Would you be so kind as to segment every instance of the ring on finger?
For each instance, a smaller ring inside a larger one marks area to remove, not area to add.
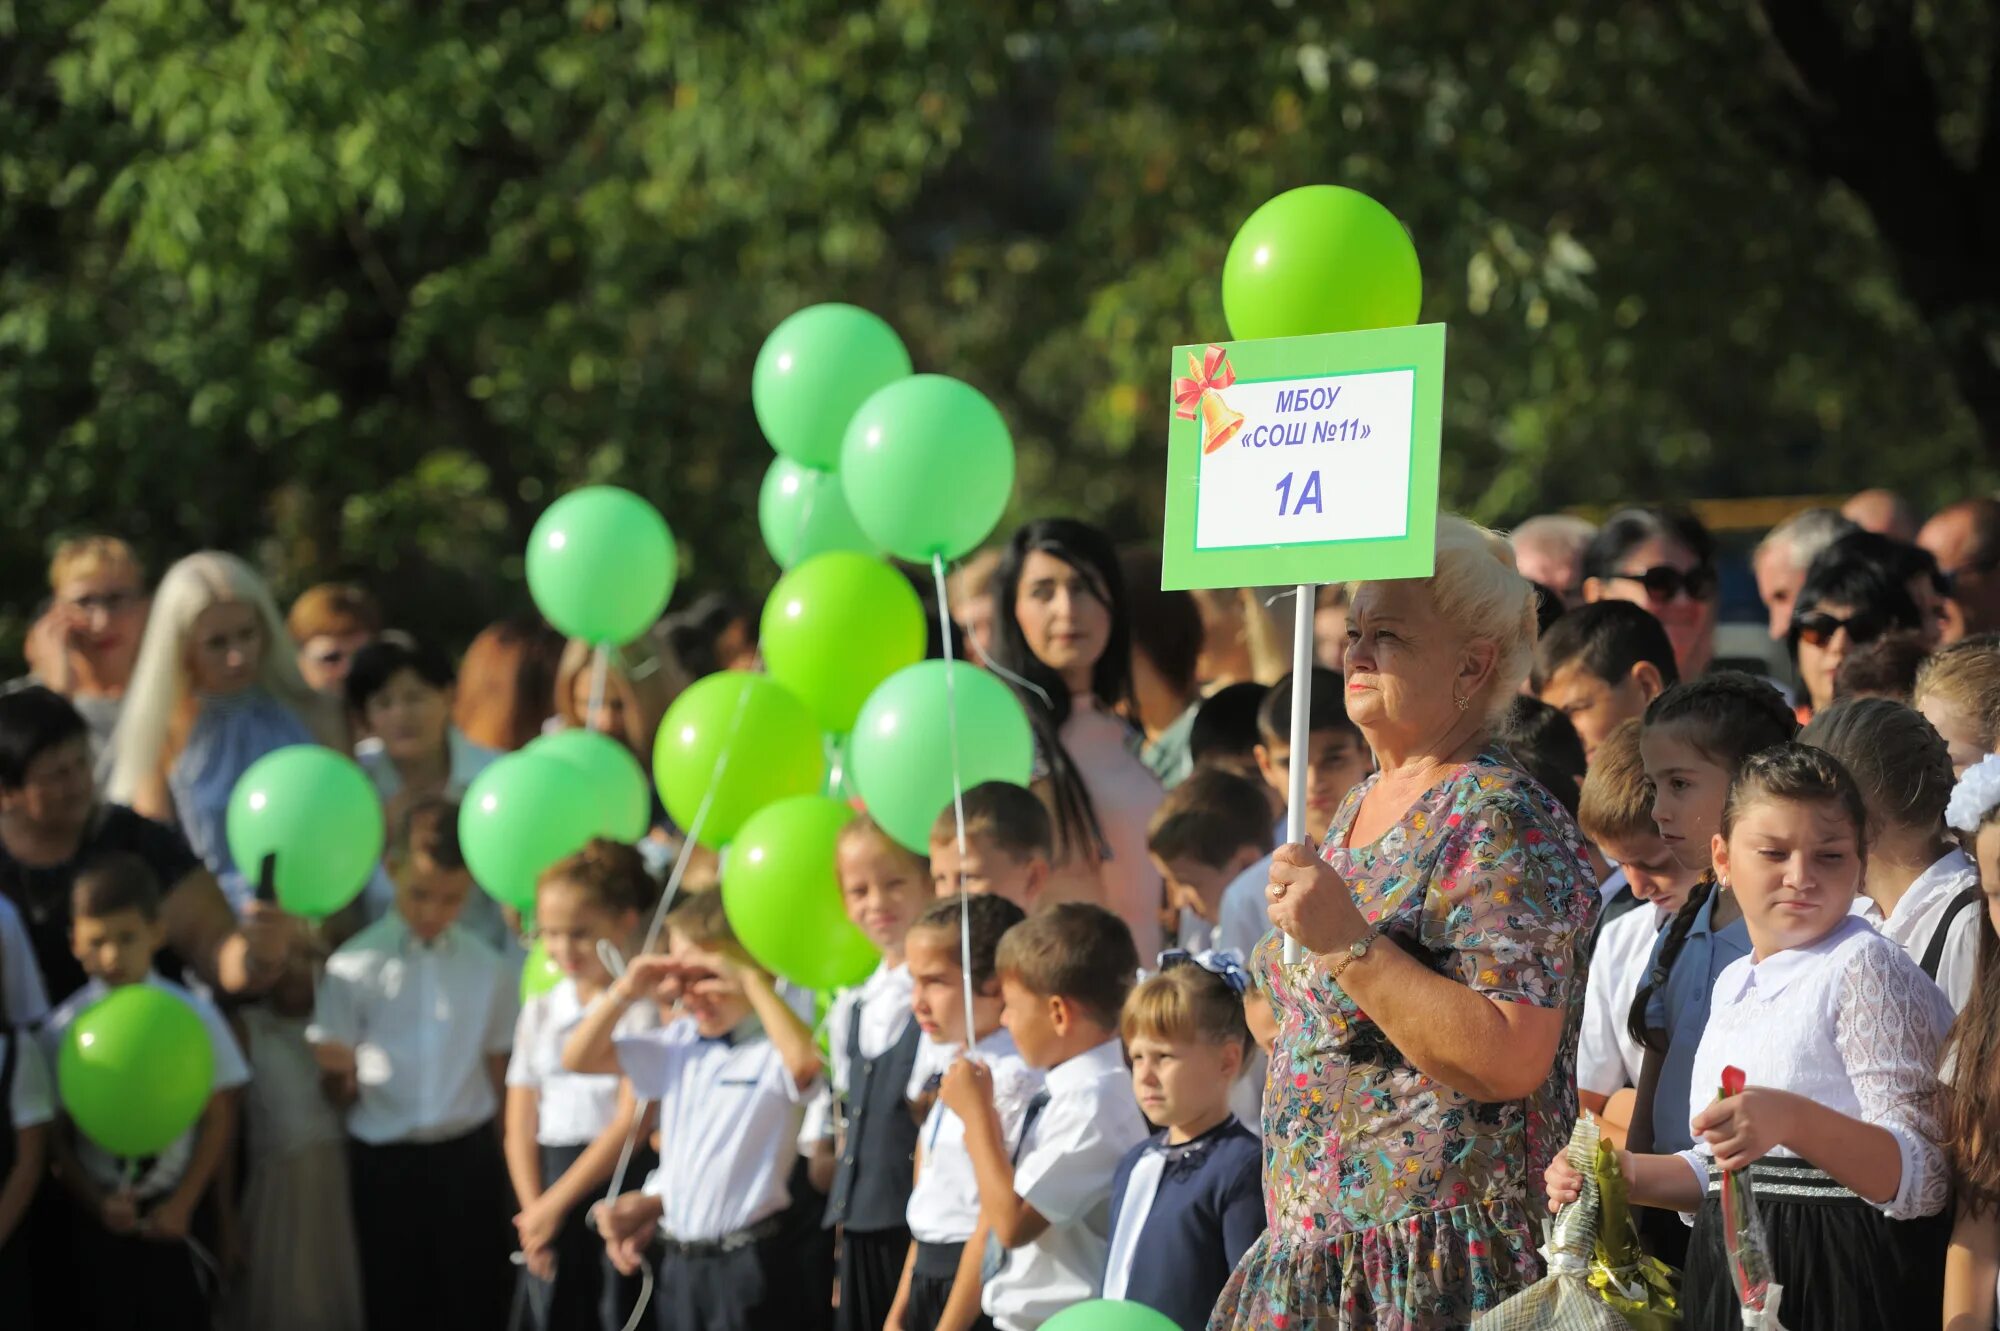
[[[1287,884],[1273,884],[1268,889],[1268,894],[1272,900],[1281,900],[1285,897],[1287,890]]]

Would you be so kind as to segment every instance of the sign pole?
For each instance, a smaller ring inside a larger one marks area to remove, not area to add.
[[[1296,588],[1289,757],[1286,842],[1294,844],[1306,841],[1306,784],[1309,767],[1310,720],[1314,657],[1314,625],[1316,605],[1316,586],[1300,585]],[[1303,960],[1300,943],[1288,935],[1283,942],[1283,962],[1289,966]]]

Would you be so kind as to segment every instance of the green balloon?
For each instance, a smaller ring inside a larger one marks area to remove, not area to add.
[[[880,547],[905,560],[929,565],[935,555],[951,560],[976,548],[992,531],[1010,500],[1016,460],[1010,433],[997,408],[973,386],[942,375],[917,375],[889,385],[868,398],[850,420],[841,453],[841,483],[860,529]]]
[[[801,987],[829,990],[859,983],[873,971],[881,958],[875,948],[846,915],[836,870],[837,837],[855,815],[845,804],[813,794],[782,799],[760,810],[742,825],[732,844],[721,887],[725,911],[738,941],[761,966]]]
[[[669,816],[702,844],[717,849],[730,842],[752,813],[779,799],[819,791],[824,780],[825,762],[820,734],[807,707],[782,686],[763,674],[724,670],[705,677],[681,693],[668,710],[655,740],[655,778]]]
[[[849,552],[829,552],[804,562],[780,579],[765,603],[758,640],[767,673],[812,709],[819,729],[837,734],[848,731],[870,693],[891,674],[924,658],[926,624],[922,606],[909,580],[881,560]]]
[[[575,765],[553,755],[524,750],[498,758],[473,781],[460,805],[459,834],[463,857],[476,882],[495,899],[532,919],[537,879],[545,869],[576,851],[600,831],[601,815]]]
[[[525,1004],[529,999],[553,990],[564,977],[562,971],[549,956],[543,943],[538,939],[528,953],[522,970],[519,992],[520,1003]]]
[[[257,883],[266,855],[272,856],[278,905],[291,914],[318,919],[329,917],[350,903],[363,890],[381,859],[384,842],[383,811],[373,784],[359,766],[346,755],[318,745],[297,744],[265,754],[242,774],[232,791],[226,814],[226,839],[237,868],[249,880]]]
[[[953,699],[947,696],[948,671],[957,717],[959,780],[962,790],[991,780],[1026,785],[1032,774],[1034,743],[1027,715],[1007,685],[990,673],[963,662],[923,661],[891,676],[866,701],[852,732],[850,778],[874,820],[902,845],[927,853],[932,826],[953,798],[952,751],[949,726]]]
[[[677,550],[667,523],[650,503],[631,492],[612,486],[591,486],[571,492],[552,503],[533,527],[526,557],[526,574],[532,597],[543,616],[561,632],[596,645],[619,645],[637,639],[658,620],[672,593],[677,574]]]
[[[805,466],[831,471],[839,462],[843,432],[854,411],[877,389],[912,374],[912,363],[903,342],[886,322],[868,311],[848,304],[830,303],[803,308],[780,322],[759,350],[753,371],[752,398],[758,422],[775,451]]]
[[[644,769],[625,745],[595,730],[572,728],[542,736],[526,746],[525,752],[547,754],[577,767],[599,818],[599,834],[612,840],[634,844],[648,833],[652,820],[651,792]]]
[[[1225,259],[1222,283],[1223,307],[1233,338],[1240,340],[1298,336],[1408,325],[1418,319],[1422,287],[1420,266],[1413,242],[1396,215],[1365,194],[1341,186],[1321,185],[1292,189],[1264,203],[1243,223]]]
[[[773,460],[760,487],[758,514],[761,535],[774,560],[783,568],[828,551],[843,550],[876,555],[879,550],[857,526],[836,473],[805,467],[781,456]]]
[[[1074,1304],[1058,1313],[1042,1324],[1043,1331],[1179,1331],[1177,1324],[1163,1313],[1146,1305],[1122,1300],[1097,1299]]]
[[[213,1089],[214,1053],[205,1024],[192,1006],[178,995],[151,984],[116,987],[76,1017],[65,1033],[58,1055],[58,1088],[65,1111],[85,1136],[114,1156],[133,1160],[158,1154],[194,1126],[204,1111]]]

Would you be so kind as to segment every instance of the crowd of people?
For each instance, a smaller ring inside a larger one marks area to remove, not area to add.
[[[1036,519],[958,569],[934,631],[1013,686],[1037,739],[1033,786],[975,785],[914,850],[856,811],[833,865],[847,913],[882,956],[864,984],[816,995],[768,973],[737,943],[716,884],[727,869],[656,808],[638,843],[595,840],[542,872],[527,919],[481,893],[459,847],[457,801],[488,763],[553,728],[595,728],[650,765],[654,733],[679,690],[714,670],[757,668],[755,617],[712,595],[601,660],[531,618],[494,624],[461,651],[390,626],[365,587],[314,586],[283,614],[262,576],[226,552],[186,555],[156,581],[115,536],[63,541],[20,678],[0,692],[0,1106],[0,1305],[10,1326],[62,1328],[547,1329],[1026,1331],[1093,1297],[1144,1303],[1183,1328],[1461,1328],[1543,1277],[1542,1217],[1582,1189],[1564,1149],[1582,1111],[1616,1143],[1648,1251],[1679,1271],[1684,1325],[1740,1324],[1717,1188],[1724,1171],[1749,1171],[1790,1326],[2000,1325],[2000,684],[2000,500],[1964,500],[1921,522],[1897,496],[1872,490],[1780,522],[1750,559],[1785,678],[1717,668],[1718,549],[1693,516],[1654,508],[1527,520],[1508,539],[1442,514],[1433,576],[1320,589],[1303,753],[1295,753],[1287,620],[1255,590],[1162,592],[1158,554],[1069,519]],[[351,752],[380,794],[388,849],[356,903],[328,921],[290,919],[228,848],[228,797],[251,763],[295,743]],[[111,989],[162,987],[199,1013],[215,1055],[209,1105],[180,1141],[142,1161],[111,1156],[66,1119],[55,1072],[66,1031]],[[1306,842],[1282,845],[1293,763],[1304,764]],[[525,993],[522,962],[537,943],[562,978]]]

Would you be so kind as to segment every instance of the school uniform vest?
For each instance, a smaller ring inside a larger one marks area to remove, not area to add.
[[[908,1108],[904,1094],[914,1066],[920,1032],[915,1019],[907,1020],[898,1040],[878,1057],[862,1058],[859,1045],[860,1013],[858,1007],[848,1027],[846,1047],[851,1080],[847,1096],[847,1128],[823,1220],[828,1229],[839,1223],[862,1233],[903,1228],[912,1184],[912,1166],[920,1128]]]

